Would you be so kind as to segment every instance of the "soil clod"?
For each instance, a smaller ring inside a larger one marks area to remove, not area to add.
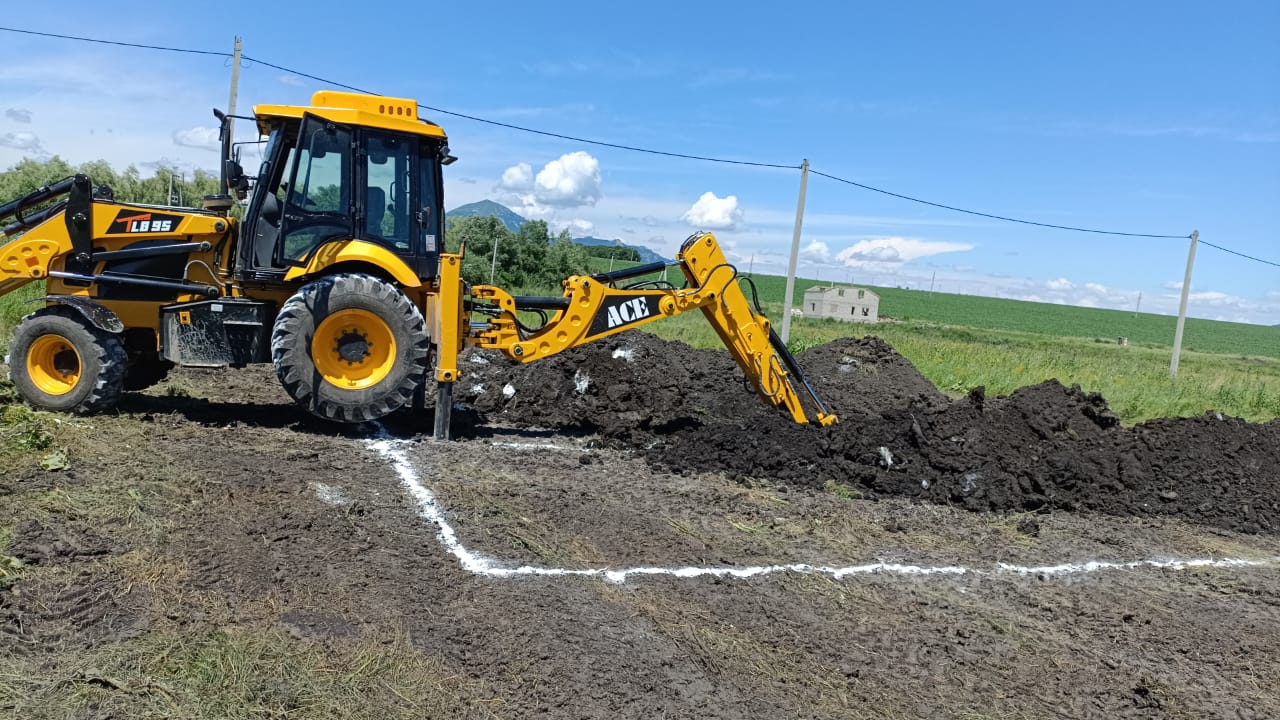
[[[871,497],[895,495],[982,511],[1083,510],[1125,516],[1162,515],[1253,533],[1280,530],[1280,420],[1258,425],[1220,415],[1156,420],[1124,428],[1101,395],[1051,380],[1019,389],[1005,397],[989,397],[981,386],[952,402],[889,345],[876,338],[838,340],[802,353],[797,357],[813,388],[842,421],[830,428],[801,427],[733,382],[741,374],[724,353],[696,349],[641,333],[629,333],[524,366],[474,352],[466,363],[465,400],[492,421],[512,426],[599,435],[612,444],[637,449],[658,466],[681,471],[723,471],[737,478],[820,488],[830,481],[857,487]]]

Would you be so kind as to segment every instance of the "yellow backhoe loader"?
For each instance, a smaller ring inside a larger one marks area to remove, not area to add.
[[[116,202],[110,189],[78,174],[0,206],[0,295],[37,280],[46,282],[43,306],[18,324],[9,347],[10,376],[21,398],[39,408],[80,413],[109,410],[123,392],[157,383],[172,366],[219,367],[271,362],[288,394],[319,417],[344,422],[370,421],[410,404],[435,380],[435,435],[448,438],[453,383],[459,379],[458,352],[468,344],[496,350],[519,362],[530,362],[660,319],[696,309],[703,311],[760,397],[804,423],[832,424],[837,418],[826,410],[760,311],[749,302],[713,235],[697,233],[684,242],[675,261],[565,279],[560,297],[521,297],[492,286],[470,286],[461,279],[463,248],[452,254],[445,249],[442,168],[454,161],[441,127],[419,118],[415,100],[322,91],[307,106],[259,105],[252,118],[266,143],[257,177],[247,178],[234,153],[227,115],[214,111],[222,123],[222,194],[206,197],[203,210]],[[684,285],[625,282],[670,266],[681,269]],[[535,328],[522,323],[519,311],[534,311],[547,319]],[[236,201],[245,202],[242,220],[231,216]]]

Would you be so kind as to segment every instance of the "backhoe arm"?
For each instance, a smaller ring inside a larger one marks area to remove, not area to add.
[[[520,362],[531,362],[633,328],[696,309],[702,311],[759,395],[767,402],[785,408],[796,422],[829,425],[836,422],[805,380],[792,355],[772,331],[768,318],[753,309],[739,285],[736,268],[729,264],[712,234],[701,233],[691,236],[680,249],[675,264],[684,274],[687,288],[616,288],[615,282],[664,268],[665,263],[591,276],[574,276],[564,281],[563,297],[534,298],[514,296],[494,286],[472,287],[472,310],[489,316],[488,322],[472,331],[468,343],[497,350]],[[555,311],[553,316],[541,327],[533,330],[520,325],[517,310]],[[813,416],[806,410],[805,403],[812,406]]]

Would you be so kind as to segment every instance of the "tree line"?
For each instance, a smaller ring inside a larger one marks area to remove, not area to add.
[[[57,156],[43,161],[26,158],[0,174],[0,203],[16,199],[38,188],[79,173],[87,175],[95,186],[106,185],[111,187],[117,200],[127,202],[200,208],[205,195],[219,193],[219,177],[198,169],[185,178],[181,170],[161,164],[152,176],[144,178],[138,168],[131,164],[122,172],[117,172],[104,160],[97,160],[74,166]]]
[[[588,273],[588,248],[574,242],[567,230],[562,230],[553,240],[546,222],[541,220],[527,221],[514,234],[495,216],[449,218],[446,234],[447,247],[455,253],[464,242],[466,249],[462,270],[464,280],[473,284],[492,284],[513,290],[542,292],[558,286],[560,281],[572,275]]]

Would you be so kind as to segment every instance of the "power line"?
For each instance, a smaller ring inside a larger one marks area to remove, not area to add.
[[[661,156],[727,164],[782,169],[800,169],[799,165],[758,162],[672,152],[585,138],[512,124],[422,104],[418,104],[421,109],[513,130],[575,142]],[[1116,236],[1168,239],[1185,239],[1191,236],[1124,232],[1070,226],[1027,220],[967,209],[922,199],[857,182],[816,170],[811,170],[814,174],[858,188],[913,202],[956,212],[1008,222],[1062,230]],[[30,30],[0,26],[0,31],[36,36],[140,49],[230,58],[233,53],[127,42]],[[343,89],[370,95],[380,95],[371,91],[246,55],[241,55],[244,60]],[[1201,240],[1207,246],[1250,260],[1280,268],[1280,263],[1256,257]]]
[[[420,104],[419,107],[430,111],[514,130],[598,146],[663,156],[718,163],[781,169],[798,169],[800,165],[758,162],[672,152],[574,136],[515,125],[436,107]],[[123,42],[79,36],[43,32],[0,26],[0,30],[21,34],[142,49],[214,56],[228,58],[232,57],[232,53]],[[372,95],[382,94],[242,54],[244,60],[351,91]]]
[[[1136,233],[1093,229],[1039,222],[1003,216],[951,206],[881,189],[811,169],[814,174],[836,181],[866,190],[926,205],[962,213],[1009,222],[1071,231],[1120,236],[1168,239],[1188,239],[1191,235],[1179,235]]]
[[[473,121],[534,134],[593,145],[649,154],[710,162],[760,167],[786,169],[799,169],[799,165],[757,162],[671,152],[579,137],[507,123],[427,105],[419,104],[420,108],[433,112],[466,119]],[[242,56],[246,59],[278,70],[361,93],[377,95],[377,93],[306,73],[290,68],[247,56]]]
[[[1200,244],[1206,245],[1215,249],[1254,261],[1277,267],[1280,267],[1280,263],[1252,256],[1217,245],[1203,240],[1199,240]]]
[[[0,31],[6,31],[21,34],[62,39],[133,48],[223,57],[229,58],[233,54],[226,52],[201,50],[134,43],[43,32],[7,27],[0,27]]]
[[[424,105],[419,106],[431,111],[501,127],[550,137],[612,148],[663,156],[719,163],[771,168],[798,170],[801,166],[797,164],[780,164],[728,159],[671,152],[588,139],[524,127]]]

